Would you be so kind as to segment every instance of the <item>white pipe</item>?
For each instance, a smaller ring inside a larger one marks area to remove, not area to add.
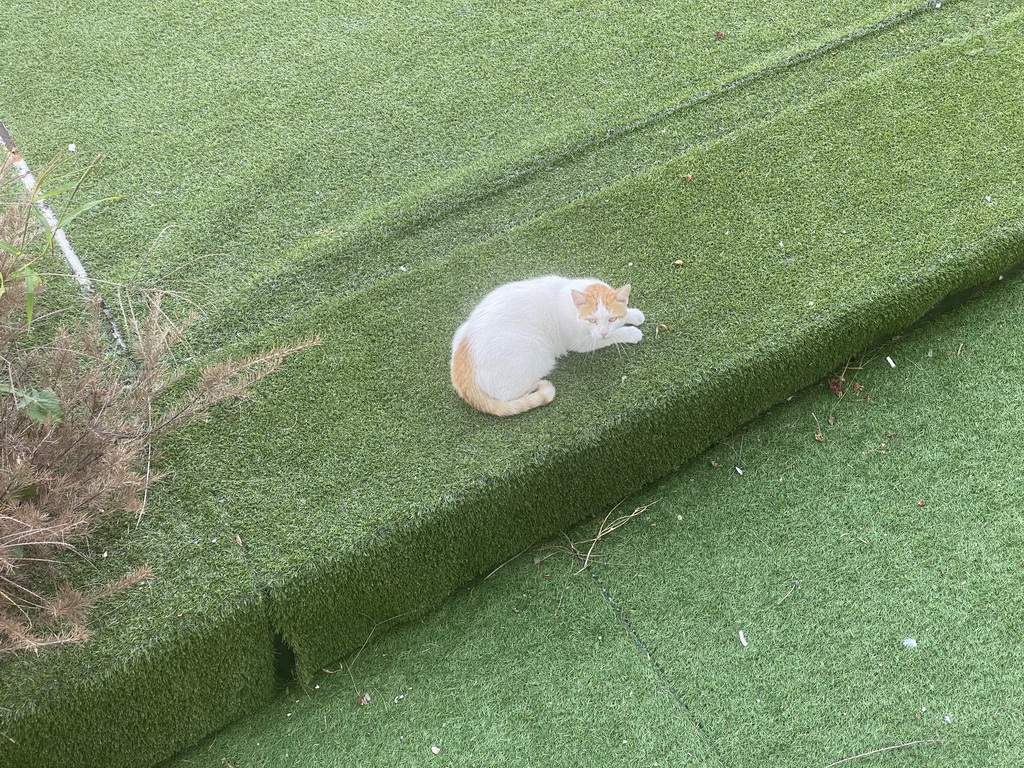
[[[12,139],[5,126],[0,121],[0,143],[13,159],[13,165],[27,192],[36,208],[41,211],[49,227],[65,261],[79,285],[91,296],[97,294],[93,284],[63,229],[58,226],[59,220],[46,199],[38,196],[37,181]],[[127,346],[115,320],[104,305],[103,312],[107,318],[115,343],[123,350],[127,350]]]

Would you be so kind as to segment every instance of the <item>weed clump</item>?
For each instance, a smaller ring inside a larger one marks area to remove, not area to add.
[[[34,304],[46,285],[36,265],[53,250],[53,237],[34,205],[43,197],[38,190],[24,193],[13,173],[10,155],[0,165],[0,654],[88,639],[87,613],[97,601],[154,576],[146,565],[103,585],[88,588],[61,580],[60,552],[75,551],[103,518],[116,513],[143,517],[148,489],[162,477],[154,468],[157,441],[169,432],[208,415],[213,406],[228,399],[249,397],[253,384],[277,368],[288,354],[319,342],[313,339],[244,359],[212,363],[196,372],[172,364],[170,354],[192,320],[173,320],[163,309],[165,293],[153,288],[143,291],[120,315],[125,349],[117,349],[99,295],[92,295],[72,306],[40,314]]]

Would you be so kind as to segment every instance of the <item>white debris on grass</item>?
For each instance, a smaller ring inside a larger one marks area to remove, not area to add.
[[[744,632],[741,628],[738,633],[740,642],[743,647],[748,647],[749,644]]]
[[[895,368],[896,366],[895,362],[893,361],[892,357],[888,356],[887,355],[885,359],[891,368]]]
[[[906,638],[902,640],[902,645],[907,648],[917,648],[918,646],[916,639],[912,638]]]

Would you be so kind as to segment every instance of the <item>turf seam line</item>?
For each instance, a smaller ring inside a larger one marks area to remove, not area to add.
[[[598,577],[593,567],[588,567],[587,571],[605,602],[612,610],[621,625],[648,663],[658,681],[667,691],[671,700],[691,725],[700,738],[715,756],[720,764],[726,765],[725,758],[707,732],[703,724],[683,699],[677,688],[673,685],[664,669],[654,657],[648,646],[634,626],[630,618]]]
[[[432,190],[407,213],[407,206],[398,204],[399,198],[394,198],[385,205],[385,211],[372,217],[368,223],[378,230],[386,230],[384,238],[401,237],[406,233],[427,229],[449,219],[458,218],[465,209],[528,183],[528,179],[547,169],[567,163],[591,148],[610,144],[635,132],[650,128],[682,111],[824,55],[838,48],[899,24],[908,19],[942,7],[942,0],[926,0],[811,49],[802,51],[721,84],[692,95],[655,112],[580,139],[565,146],[542,153],[531,162],[505,169],[498,167],[484,172],[479,184],[468,190],[460,183],[447,184]],[[485,241],[500,233],[511,231],[549,213],[553,209],[545,207],[500,224],[481,237],[473,238],[470,242]],[[398,276],[400,267],[387,266],[367,276],[348,288],[353,291],[367,289],[386,279]],[[567,195],[556,207],[601,191],[621,181],[625,176],[615,176]],[[306,247],[315,250],[318,244],[315,240]],[[398,208],[397,214],[389,213],[393,205]]]
[[[676,113],[787,69],[819,57],[847,44],[901,23],[907,19],[942,7],[942,0],[926,0],[875,22],[861,27],[812,49],[802,51],[724,83],[697,93],[648,115],[609,128],[603,132],[591,135],[541,156],[533,162],[512,171],[494,183],[463,202],[468,203],[481,201],[506,189],[512,188],[521,180],[549,167],[555,166],[596,145],[615,141],[631,133],[652,126]],[[578,197],[603,189],[620,179],[611,180],[573,196]],[[454,213],[461,207],[454,203],[447,211],[442,211],[442,217]],[[543,213],[536,213],[525,220],[538,217]]]
[[[99,294],[68,238],[64,229],[60,227],[58,218],[46,199],[37,195],[38,185],[35,177],[20,151],[16,146],[7,127],[0,120],[0,142],[11,157],[18,176],[33,204],[43,215],[67,265],[76,281],[89,298],[98,298]],[[100,298],[100,305],[116,345],[123,352],[127,352],[128,348],[117,323],[104,301]]]
[[[491,191],[497,191],[512,185],[521,178],[547,167],[555,165],[577,153],[597,144],[614,140],[640,129],[645,128],[673,115],[677,112],[764,78],[769,77],[781,71],[818,57],[844,45],[890,27],[927,11],[940,9],[944,3],[940,0],[927,0],[871,24],[864,26],[815,48],[803,51],[717,86],[701,91],[651,114],[626,123],[611,127],[604,132],[588,136],[568,146],[545,155],[525,167],[518,169],[499,181]]]

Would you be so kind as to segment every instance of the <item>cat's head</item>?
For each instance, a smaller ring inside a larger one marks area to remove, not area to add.
[[[616,290],[600,283],[594,283],[581,290],[572,290],[572,298],[577,310],[577,317],[580,328],[587,332],[594,339],[604,338],[614,330],[622,326],[625,321],[628,300],[631,288],[628,284]]]

